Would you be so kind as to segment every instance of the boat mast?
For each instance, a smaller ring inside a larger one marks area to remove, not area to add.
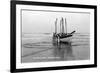
[[[57,19],[56,17],[55,26],[55,33],[57,33]]]
[[[62,33],[64,33],[64,21],[62,16]]]
[[[62,33],[62,28],[61,23],[62,25],[62,20],[60,20],[60,33]]]
[[[65,19],[65,30],[67,34],[67,26],[66,17]]]

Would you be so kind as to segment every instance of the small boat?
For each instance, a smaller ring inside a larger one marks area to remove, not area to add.
[[[67,22],[66,22],[66,18],[65,18],[65,21],[64,21],[64,18],[63,18],[60,20],[60,33],[57,32],[57,29],[59,29],[57,28],[57,21],[58,19],[56,18],[56,21],[55,21],[55,33],[53,33],[53,37],[54,39],[57,39],[58,42],[61,41],[62,39],[64,39],[64,38],[69,38],[69,37],[72,37],[75,32],[75,31],[72,31],[71,33],[67,33]],[[65,22],[65,23],[64,22]]]

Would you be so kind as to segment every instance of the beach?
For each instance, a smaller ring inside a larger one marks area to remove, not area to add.
[[[66,40],[69,38],[65,38],[64,41],[58,42],[54,41],[53,36],[52,38],[52,33],[23,33],[21,39],[21,62],[23,63],[38,62],[43,62],[58,61],[67,61],[82,60],[89,60],[90,58],[90,37],[89,33],[76,33],[71,37],[69,41]]]

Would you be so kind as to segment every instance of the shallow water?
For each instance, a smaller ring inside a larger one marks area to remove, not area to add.
[[[47,33],[43,34],[42,33],[40,34],[24,33],[22,36],[22,44],[21,59],[22,63],[31,62],[41,62],[56,61],[63,61],[78,60],[86,60],[90,58],[90,42],[89,38],[90,40],[89,36],[90,38],[89,34],[85,34],[87,33],[83,34],[77,33],[73,35],[73,37],[65,39],[64,38],[61,42],[57,43],[52,37],[52,34]]]

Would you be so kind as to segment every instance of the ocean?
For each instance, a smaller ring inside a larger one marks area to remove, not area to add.
[[[76,33],[70,38],[65,38],[63,42],[63,40],[60,42],[56,42],[53,38],[51,33],[23,33],[21,39],[21,62],[23,63],[38,62],[44,62],[59,61],[65,61],[80,60],[89,60],[90,58],[90,34],[88,33]],[[68,39],[70,40],[67,40]]]

